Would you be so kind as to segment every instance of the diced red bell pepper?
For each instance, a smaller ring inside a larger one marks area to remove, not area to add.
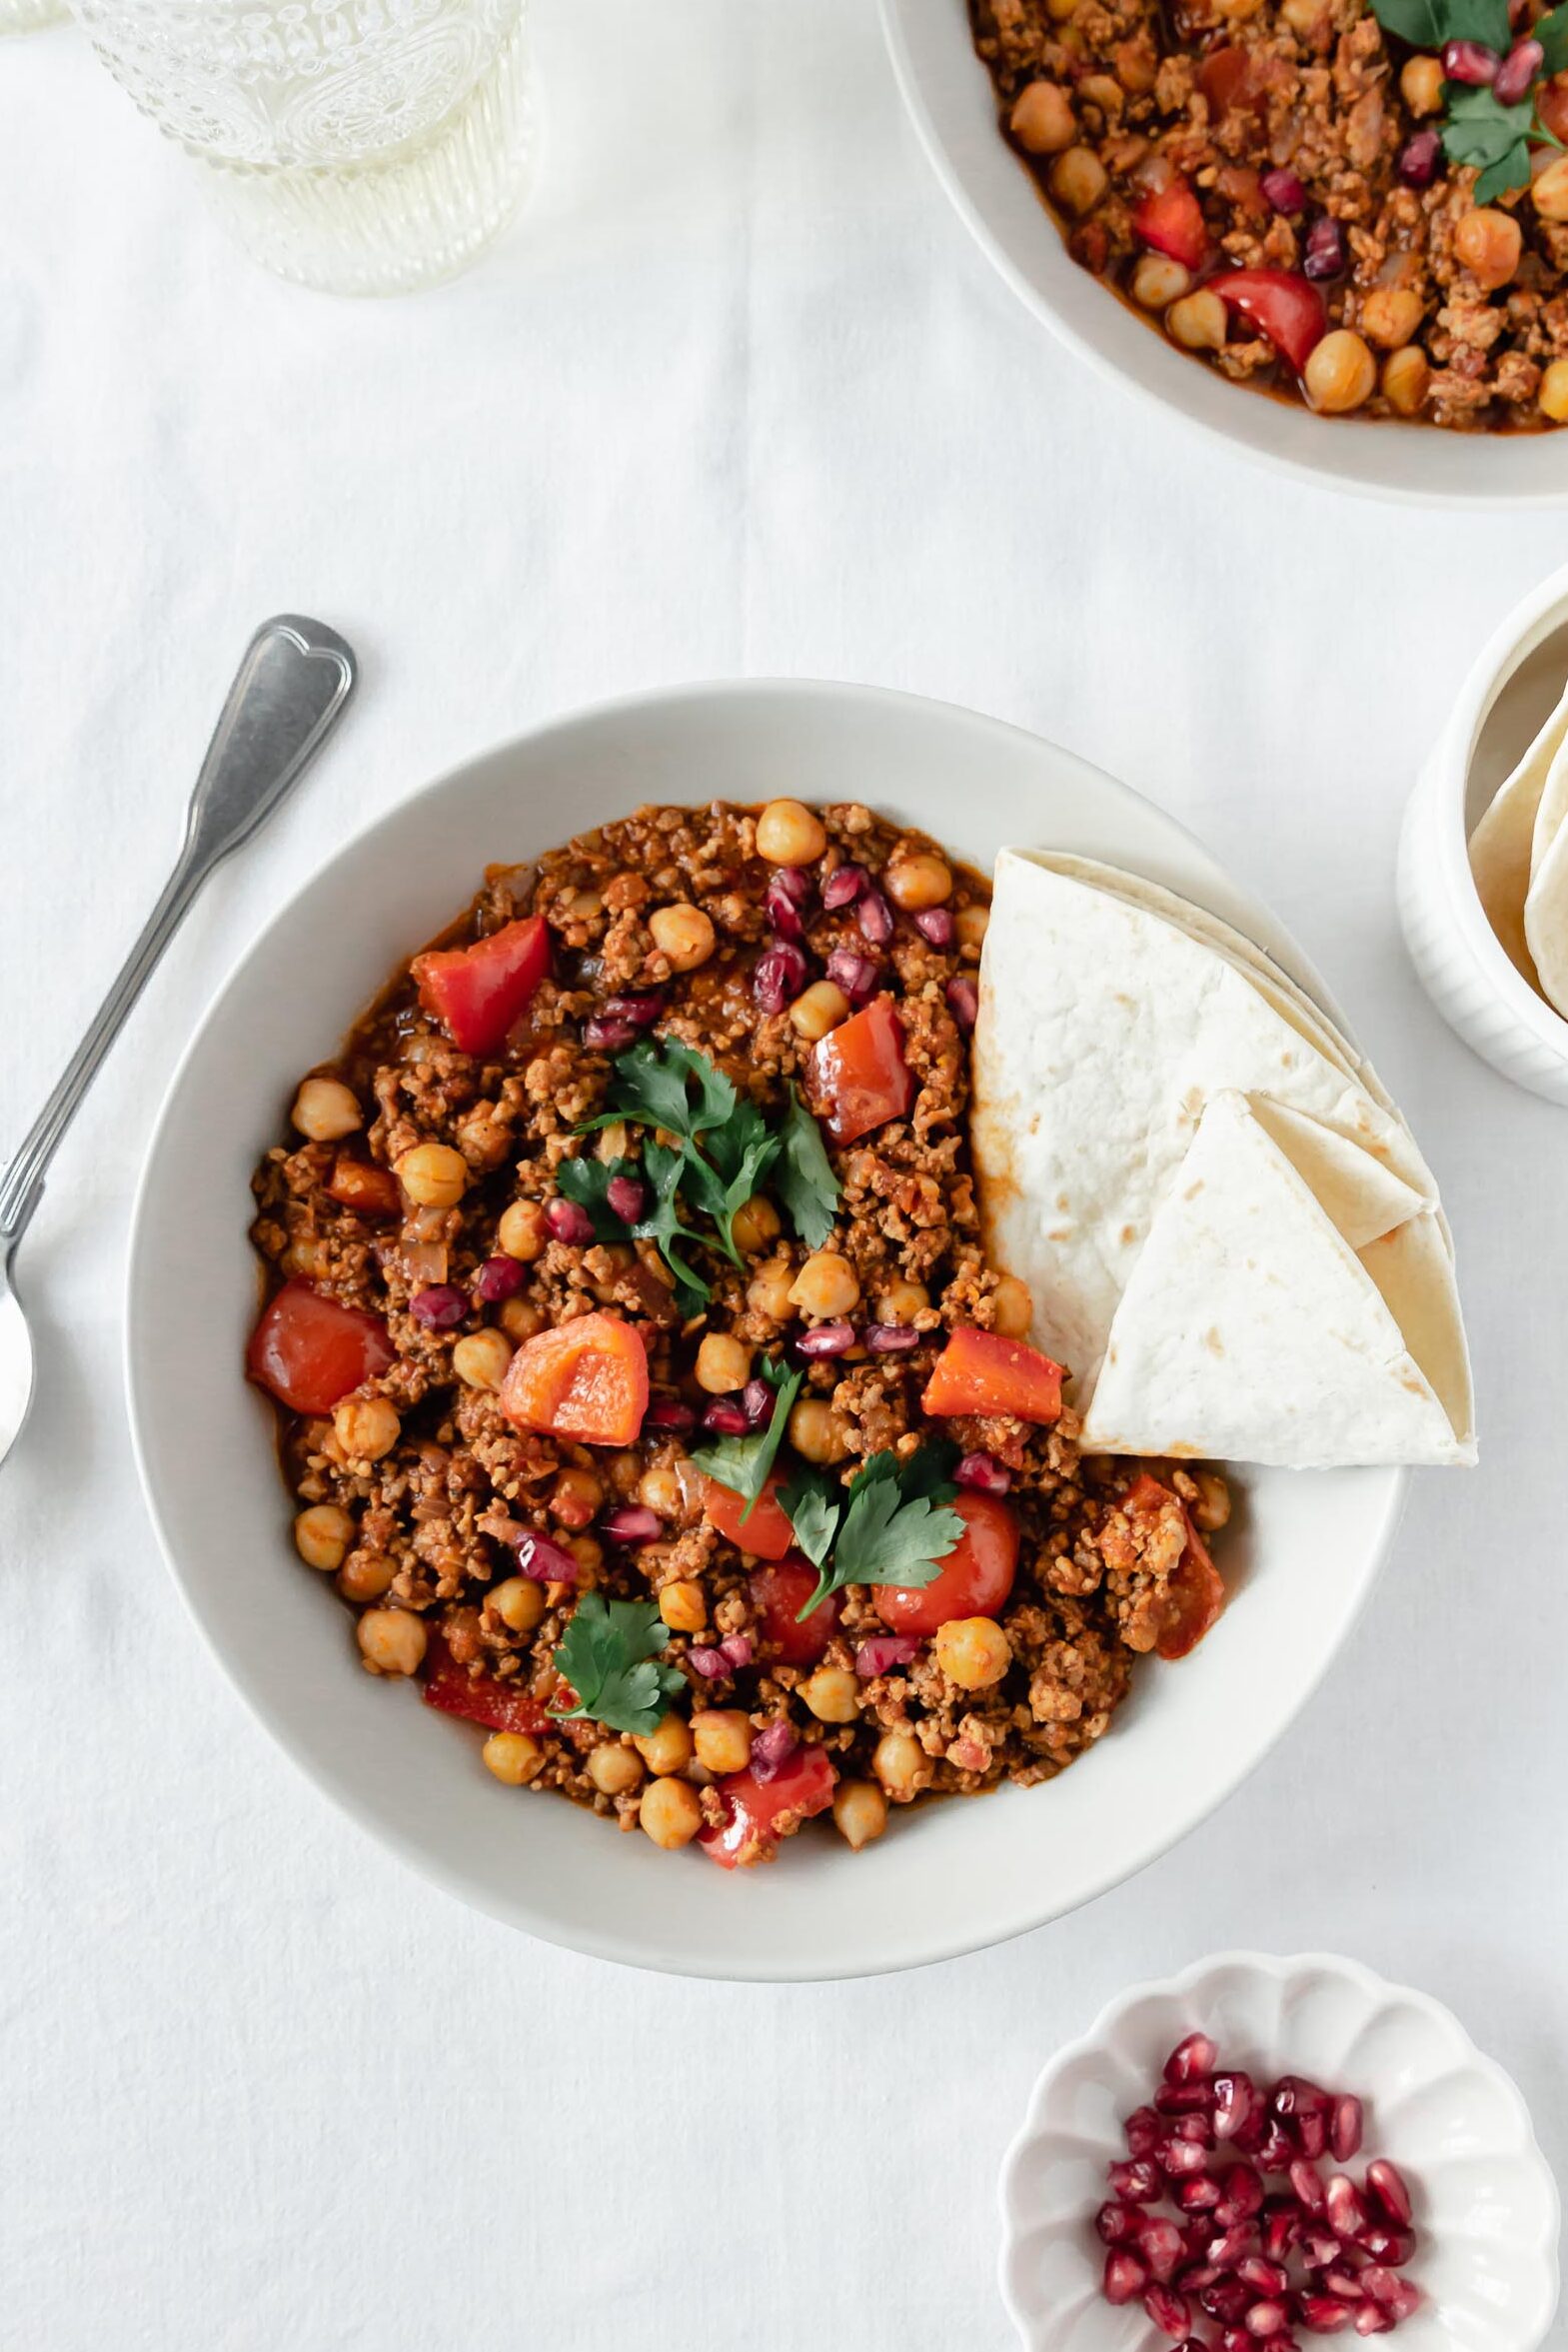
[[[828,1595],[801,1620],[799,1614],[819,1582],[816,1572],[800,1554],[794,1553],[755,1572],[749,1580],[749,1594],[759,1617],[761,1633],[777,1662],[791,1665],[816,1664],[824,1653],[836,1627],[841,1606],[837,1595]]]
[[[1046,1355],[1016,1339],[962,1325],[951,1333],[931,1372],[922,1399],[925,1412],[935,1415],[1006,1415],[1036,1422],[1053,1422],[1061,1413],[1063,1368]]]
[[[1183,264],[1189,271],[1200,269],[1209,249],[1209,235],[1199,199],[1189,183],[1178,175],[1165,187],[1146,194],[1131,215],[1131,227],[1145,244]]]
[[[508,1366],[498,1400],[503,1414],[519,1429],[539,1431],[578,1442],[627,1448],[637,1440],[649,1403],[648,1355],[639,1329],[616,1315],[596,1311],[524,1340]]]
[[[750,1770],[727,1776],[715,1784],[726,1813],[722,1825],[703,1831],[698,1841],[709,1857],[728,1870],[768,1859],[781,1838],[831,1803],[836,1774],[826,1753],[818,1746],[800,1746],[774,1778],[760,1782]]]
[[[876,1608],[884,1623],[896,1632],[927,1636],[952,1619],[973,1616],[998,1617],[1014,1582],[1020,1539],[1017,1518],[1004,1500],[978,1491],[960,1490],[950,1506],[964,1522],[964,1531],[953,1549],[945,1555],[936,1576],[925,1586],[877,1586],[875,1593]]]
[[[1224,303],[1264,334],[1298,375],[1328,327],[1327,307],[1317,287],[1299,274],[1275,268],[1253,268],[1221,273],[1208,282]]]
[[[479,1723],[493,1730],[538,1736],[552,1726],[547,1707],[527,1689],[484,1672],[476,1676],[455,1661],[439,1630],[430,1637],[422,1694],[424,1703],[446,1713]]]
[[[914,1081],[903,1059],[903,1030],[891,999],[884,994],[821,1039],[812,1050],[806,1079],[813,1107],[823,1119],[834,1142],[845,1145],[886,1122],[906,1115],[914,1098]]]
[[[1158,1511],[1175,1502],[1181,1511],[1186,1533],[1186,1545],[1168,1587],[1174,1612],[1155,1644],[1160,1658],[1175,1661],[1187,1655],[1202,1639],[1221,1615],[1225,1600],[1225,1588],[1202,1539],[1180,1499],[1149,1473],[1141,1473],[1129,1490],[1123,1507],[1133,1514]]]
[[[428,952],[415,958],[411,968],[423,1006],[443,1024],[454,1043],[465,1052],[479,1057],[496,1053],[525,1010],[550,967],[550,940],[544,917],[518,919],[466,949]]]
[[[769,1561],[781,1561],[795,1543],[792,1523],[777,1499],[782,1480],[777,1473],[770,1476],[751,1509],[743,1497],[711,1477],[704,1482],[704,1511],[710,1523],[729,1541],[742,1550]]]
[[[247,1374],[288,1408],[303,1414],[326,1414],[345,1396],[390,1367],[396,1353],[381,1317],[342,1304],[299,1277],[287,1282],[266,1308],[251,1337],[246,1355]]]
[[[402,1213],[402,1192],[396,1176],[387,1168],[339,1155],[325,1189],[333,1199],[367,1217],[391,1217]]]

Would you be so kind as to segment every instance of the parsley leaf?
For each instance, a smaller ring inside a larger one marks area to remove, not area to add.
[[[844,1498],[841,1484],[817,1466],[800,1463],[779,1490],[779,1501],[791,1522],[797,1547],[819,1571],[823,1568],[837,1532]]]
[[[655,1600],[607,1600],[590,1590],[581,1596],[553,1660],[579,1697],[575,1707],[550,1710],[558,1719],[591,1718],[617,1730],[641,1736],[651,1733],[665,1714],[668,1700],[682,1689],[686,1679],[678,1667],[654,1662],[670,1639]]]
[[[780,1134],[780,1156],[773,1173],[773,1182],[799,1237],[811,1248],[819,1248],[828,1239],[839,1198],[839,1187],[826,1154],[817,1123],[801,1104],[791,1084]]]
[[[785,1372],[781,1365],[765,1360],[761,1374],[777,1391],[770,1419],[762,1428],[745,1436],[724,1437],[715,1446],[692,1450],[691,1459],[708,1475],[745,1499],[749,1508],[741,1515],[743,1527],[752,1507],[762,1493],[779,1452],[790,1411],[805,1374],[800,1370]]]
[[[1538,19],[1531,31],[1534,38],[1541,42],[1545,53],[1541,73],[1543,77],[1550,78],[1568,69],[1568,0],[1565,3]]]
[[[928,1462],[924,1455],[938,1452],[933,1445],[902,1459],[889,1449],[870,1455],[849,1489],[831,1536],[831,1559],[814,1558],[819,1583],[799,1614],[802,1619],[828,1595],[848,1584],[895,1584],[918,1588],[930,1583],[964,1532],[964,1521],[948,1506],[958,1491],[947,1478],[955,1450]],[[809,1527],[819,1542],[823,1499],[805,1499]]]
[[[639,1172],[632,1162],[622,1158],[606,1164],[591,1158],[574,1158],[563,1161],[554,1173],[558,1191],[588,1212],[598,1238],[605,1241],[623,1241],[629,1229],[625,1220],[608,1203],[608,1186],[619,1176],[637,1176]]]
[[[1502,106],[1490,87],[1446,85],[1448,116],[1442,135],[1444,150],[1451,162],[1481,167],[1475,190],[1476,201],[1484,205],[1495,195],[1530,184],[1529,141],[1534,126],[1534,103],[1528,98],[1512,106]]]
[[[1373,0],[1373,11],[1380,25],[1418,50],[1439,51],[1448,40],[1471,39],[1504,54],[1512,43],[1507,0]]]
[[[650,1140],[643,1149],[642,1172],[653,1197],[649,1213],[630,1228],[636,1237],[654,1239],[676,1279],[678,1302],[686,1314],[698,1311],[708,1302],[712,1291],[688,1253],[702,1238],[683,1222],[678,1213],[678,1196],[686,1165],[686,1154]]]
[[[716,1224],[725,1254],[738,1264],[743,1261],[734,1241],[733,1224],[736,1212],[757,1191],[778,1151],[778,1141],[769,1134],[763,1115],[751,1101],[741,1102],[726,1122],[705,1134],[703,1153],[691,1146],[686,1155],[685,1182],[689,1195]]]
[[[584,1132],[626,1120],[661,1129],[687,1142],[732,1118],[738,1100],[732,1082],[705,1056],[673,1040],[641,1043],[616,1058],[605,1112],[584,1124]],[[694,1082],[698,1090],[695,1103],[687,1089]]]

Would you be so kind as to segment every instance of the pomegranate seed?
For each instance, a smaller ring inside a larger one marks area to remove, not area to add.
[[[1414,2315],[1422,2306],[1425,2300],[1422,2290],[1410,2280],[1401,2278],[1396,2280],[1387,2307],[1396,2321],[1401,2321]]]
[[[1324,2295],[1307,2294],[1300,2297],[1300,2319],[1311,2331],[1321,2334],[1338,2334],[1350,2327],[1354,2317],[1353,2307],[1337,2298]]]
[[[767,1783],[778,1777],[794,1755],[799,1744],[787,1721],[775,1720],[754,1738],[748,1767],[759,1782]]]
[[[575,1583],[578,1575],[578,1563],[573,1555],[547,1535],[531,1530],[517,1540],[516,1555],[519,1573],[533,1580],[549,1583]]]
[[[1221,2332],[1219,2352],[1254,2352],[1255,2341],[1242,2326],[1225,2326]]]
[[[1243,2320],[1253,2300],[1251,2293],[1235,2276],[1223,2276],[1216,2284],[1200,2292],[1198,2300],[1206,2314],[1228,2324],[1237,2324]]]
[[[1304,240],[1301,268],[1304,276],[1315,282],[1327,281],[1342,276],[1346,266],[1343,233],[1337,220],[1325,215],[1313,223]]]
[[[781,1014],[801,991],[807,978],[808,967],[805,955],[799,947],[789,943],[775,945],[759,958],[753,974],[753,992],[760,1010],[767,1015]]]
[[[1412,2203],[1406,2182],[1395,2165],[1384,2159],[1376,2159],[1368,2165],[1367,2184],[1374,2198],[1388,2216],[1401,2227],[1408,2228],[1412,2220]]]
[[[1181,2234],[1173,2222],[1157,2217],[1146,2220],[1139,2228],[1137,2240],[1140,2253],[1153,2279],[1160,2284],[1168,2282],[1181,2262],[1185,2249]]]
[[[1210,2213],[1220,2202],[1222,2192],[1217,2182],[1207,2175],[1197,2175],[1179,2180],[1174,2184],[1173,2195],[1178,2206],[1184,2213]]]
[[[741,1436],[749,1433],[751,1426],[745,1406],[735,1397],[718,1398],[704,1410],[702,1425],[705,1430],[723,1436]]]
[[[1368,2217],[1364,2201],[1347,2174],[1336,2174],[1328,2181],[1326,2193],[1326,2209],[1329,2226],[1343,2239],[1356,2237],[1367,2225]]]
[[[1277,2117],[1268,2117],[1264,2128],[1254,2143],[1251,2135],[1245,2129],[1237,2138],[1237,2144],[1255,2158],[1260,2168],[1266,2172],[1286,2172],[1301,2151],[1289,2126]]]
[[[1145,2106],[1137,2109],[1124,2120],[1123,2128],[1130,2154],[1135,2158],[1150,2156],[1165,2133],[1162,2120],[1152,2107]],[[964,1461],[960,1461],[952,1475],[961,1484]]]
[[[1173,2122],[1171,2136],[1209,2148],[1213,2143],[1213,2135],[1207,2118],[1204,2114],[1195,2112],[1179,2116]]]
[[[1364,2337],[1392,2331],[1396,2323],[1391,2312],[1369,2303],[1363,2303],[1356,2310],[1353,2322],[1355,2331]]]
[[[756,1429],[771,1421],[776,1392],[765,1379],[758,1378],[748,1382],[741,1392],[740,1400],[750,1428]]]
[[[837,948],[828,956],[825,967],[826,977],[835,984],[854,1005],[865,1004],[876,991],[878,980],[877,969],[870,959],[847,948]]]
[[[624,1175],[611,1178],[606,1189],[607,1202],[613,1212],[629,1225],[639,1222],[645,1214],[648,1206],[648,1187],[640,1179]]]
[[[580,1204],[558,1195],[547,1202],[544,1211],[545,1221],[554,1236],[565,1243],[584,1246],[594,1238],[593,1224],[588,1212]]]
[[[1504,105],[1512,105],[1522,100],[1539,73],[1545,58],[1544,46],[1535,38],[1527,38],[1516,43],[1497,72],[1493,86],[1498,101]]]
[[[436,1284],[423,1289],[410,1300],[410,1312],[417,1321],[431,1329],[448,1329],[462,1321],[470,1313],[471,1301],[464,1291],[451,1284]]]
[[[1259,184],[1262,194],[1275,212],[1286,215],[1301,213],[1305,209],[1307,201],[1306,191],[1299,177],[1292,171],[1281,167],[1268,171],[1261,176]]]
[[[1348,2270],[1325,2268],[1322,2283],[1325,2291],[1353,2304],[1358,2304],[1363,2298],[1359,2277]]]
[[[1363,2294],[1367,2300],[1392,2312],[1396,2320],[1408,2317],[1418,2308],[1422,2299],[1419,2289],[1389,2268],[1372,2264],[1358,2275]]]
[[[1417,2241],[1414,2232],[1394,2228],[1377,2223],[1359,2234],[1358,2245],[1377,2262],[1400,2268],[1413,2258]]]
[[[697,1417],[694,1408],[677,1399],[655,1399],[649,1406],[644,1422],[645,1428],[656,1428],[679,1434],[688,1434],[695,1428]]]
[[[1290,2185],[1300,2205],[1313,2214],[1322,2214],[1326,2209],[1326,2192],[1322,2178],[1314,2163],[1300,2157],[1289,2166]]]
[[[824,909],[834,911],[853,903],[865,889],[867,878],[863,868],[853,863],[846,863],[836,868],[822,883],[820,891],[821,902]]]
[[[853,1325],[845,1321],[821,1324],[796,1339],[794,1343],[796,1352],[801,1356],[810,1359],[836,1356],[844,1353],[855,1344],[856,1335]]]
[[[1296,2118],[1294,2128],[1303,2154],[1307,2159],[1315,2161],[1325,2156],[1328,2151],[1329,2119],[1326,2113],[1309,2112]]]
[[[1219,2283],[1222,2274],[1211,2265],[1192,2263],[1177,2271],[1172,2282],[1179,2292],[1191,2295]]]
[[[798,943],[804,935],[801,914],[810,896],[810,879],[803,869],[795,868],[778,868],[771,875],[766,894],[765,903],[769,920],[780,941]]]
[[[1122,2244],[1133,2238],[1141,2224],[1147,2217],[1141,2207],[1112,2200],[1102,2205],[1095,2217],[1095,2227],[1103,2242],[1109,2245]]]
[[[656,1023],[665,1010],[665,998],[661,992],[646,992],[640,994],[621,996],[607,1000],[601,1009],[601,1018],[630,1024],[636,1029],[648,1029]]]
[[[1107,2176],[1113,2195],[1124,2203],[1145,2203],[1156,2199],[1161,2193],[1160,2177],[1154,2164],[1142,2159],[1129,2162],[1112,2162],[1107,2169]]]
[[[1289,2285],[1288,2273],[1283,2267],[1254,2256],[1244,2260],[1237,2266],[1236,2277],[1264,2297],[1279,2297],[1285,2294]]]
[[[990,1454],[976,1451],[963,1455],[951,1473],[956,1484],[995,1495],[1004,1495],[1010,1488],[1011,1472]],[[1138,2114],[1151,2114],[1151,2109],[1141,2109]]]
[[[1335,2101],[1330,2120],[1329,2141],[1331,2152],[1337,2162],[1346,2163],[1358,2152],[1362,2141],[1364,2122],[1363,2104],[1357,2097],[1346,2095]]]
[[[872,946],[886,945],[893,935],[893,916],[887,901],[880,891],[867,884],[855,900],[856,923],[864,940]]]
[[[912,918],[915,927],[929,943],[939,948],[951,946],[954,935],[954,920],[951,910],[945,907],[933,907],[916,912]]]
[[[1290,2322],[1289,2308],[1280,2301],[1270,2299],[1254,2302],[1245,2317],[1243,2324],[1248,2334],[1254,2338],[1266,2341],[1283,2337],[1288,2333]]]
[[[1446,42],[1440,51],[1445,78],[1476,86],[1487,86],[1496,81],[1501,62],[1496,50],[1474,40],[1458,39]]]
[[[1273,2090],[1270,2106],[1277,2115],[1287,2118],[1297,2118],[1306,2113],[1317,2113],[1326,2117],[1333,2103],[1329,2094],[1306,2078],[1293,2075],[1280,2077]]]
[[[1113,2249],[1107,2256],[1103,2279],[1104,2299],[1113,2306],[1122,2306],[1132,2302],[1148,2285],[1148,2275],[1141,2262],[1132,2254],[1122,2249]]]
[[[1400,151],[1397,161],[1398,176],[1409,186],[1426,187],[1435,178],[1441,154],[1441,139],[1438,131],[1429,128],[1415,133]]]
[[[518,1260],[503,1254],[487,1257],[478,1269],[475,1280],[475,1298],[487,1303],[497,1302],[515,1294],[527,1278],[524,1267]]]
[[[1260,2176],[1249,2164],[1237,2163],[1227,2168],[1219,2177],[1223,2200],[1218,2212],[1222,2225],[1227,2227],[1237,2221],[1249,2220],[1261,2212],[1264,2202],[1264,2188]]]
[[[1165,2060],[1162,2071],[1163,2080],[1166,2085],[1185,2085],[1201,2080],[1205,2082],[1212,2075],[1218,2056],[1217,2046],[1210,2038],[1200,2032],[1192,2032],[1175,2046]]]
[[[1215,2136],[1222,2141],[1235,2138],[1259,2109],[1258,2093],[1252,2079],[1244,2073],[1232,2072],[1215,2075],[1212,2087]]]
[[[920,1643],[913,1635],[877,1635],[864,1640],[855,1648],[854,1663],[856,1674],[863,1679],[874,1679],[890,1671],[894,1666],[911,1664],[919,1653]]]
[[[1207,2170],[1207,2154],[1202,2146],[1188,2139],[1173,2137],[1164,2141],[1156,2152],[1156,2158],[1162,2170],[1171,2178],[1183,2177]]]
[[[582,1037],[585,1047],[592,1051],[610,1054],[618,1054],[634,1043],[638,1034],[636,1026],[629,1021],[613,1019],[601,1015],[588,1018],[583,1025]]]
[[[865,1347],[873,1354],[907,1353],[920,1345],[921,1334],[910,1326],[875,1323],[866,1326],[863,1335]]]
[[[965,978],[955,978],[947,983],[944,993],[948,1007],[957,1026],[964,1032],[972,1031],[977,1019],[978,1006],[977,989],[973,982]]]
[[[1259,2251],[1260,2237],[1256,2229],[1248,2224],[1237,2224],[1210,2238],[1205,2249],[1205,2259],[1224,2270],[1234,2270],[1238,2262]]]
[[[600,1529],[606,1538],[616,1544],[640,1543],[657,1540],[663,1532],[663,1523],[652,1509],[639,1505],[623,1505],[606,1512],[600,1520]]]
[[[1263,2209],[1261,2225],[1263,2252],[1269,2259],[1278,2261],[1288,2252],[1300,2232],[1302,2215],[1292,2200],[1277,2198],[1268,2200]]]
[[[1174,2339],[1185,2339],[1190,2323],[1190,2309],[1185,2299],[1166,2285],[1154,2284],[1146,2290],[1143,2300],[1144,2311],[1155,2326]]]
[[[1213,2092],[1210,2078],[1203,2076],[1186,2081],[1162,2084],[1155,2093],[1155,2106],[1162,2113],[1170,2116],[1187,2115],[1207,2111],[1211,2105]]]

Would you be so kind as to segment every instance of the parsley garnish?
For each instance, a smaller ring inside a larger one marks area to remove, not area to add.
[[[793,1524],[798,1545],[819,1571],[816,1589],[798,1613],[802,1619],[830,1594],[849,1584],[893,1584],[918,1588],[930,1583],[964,1532],[964,1521],[948,1506],[958,1492],[948,1476],[959,1449],[948,1440],[935,1440],[905,1458],[887,1449],[870,1455],[846,1492],[816,1471],[803,1469],[781,1489],[780,1499]]]
[[[592,1718],[616,1730],[644,1736],[654,1731],[667,1710],[667,1701],[683,1688],[685,1677],[677,1667],[653,1662],[670,1640],[655,1600],[606,1600],[591,1590],[582,1595],[555,1655],[555,1665],[579,1696],[575,1707],[549,1710],[559,1719]]]
[[[1545,53],[1537,78],[1517,103],[1502,104],[1490,86],[1444,81],[1445,118],[1441,131],[1444,152],[1451,163],[1477,167],[1475,201],[1484,205],[1499,195],[1529,186],[1531,146],[1561,144],[1536,113],[1536,94],[1541,82],[1568,68],[1568,0],[1520,34],[1540,42]],[[1459,40],[1475,42],[1505,58],[1514,42],[1507,0],[1372,0],[1373,11],[1381,27],[1419,50],[1440,52],[1447,42]]]
[[[803,1379],[803,1371],[786,1371],[771,1361],[765,1361],[761,1374],[777,1392],[768,1424],[747,1436],[724,1437],[713,1447],[694,1449],[690,1458],[708,1475],[746,1500],[749,1509],[741,1515],[743,1525],[764,1489],[782,1443],[788,1416]]]
[[[805,1110],[791,1085],[788,1092],[788,1104],[779,1132],[779,1156],[771,1177],[799,1237],[811,1248],[819,1248],[829,1236],[840,1193],[815,1120]]]

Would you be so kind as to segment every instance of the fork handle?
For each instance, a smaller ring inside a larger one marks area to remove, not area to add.
[[[135,945],[35,1124],[0,1176],[0,1257],[10,1252],[37,1206],[54,1152],[130,1012],[196,895],[216,865],[252,835],[283,800],[333,729],[355,686],[356,664],[351,647],[329,627],[301,616],[283,615],[264,622],[251,641],[226,700],[193,793],[181,855]]]

